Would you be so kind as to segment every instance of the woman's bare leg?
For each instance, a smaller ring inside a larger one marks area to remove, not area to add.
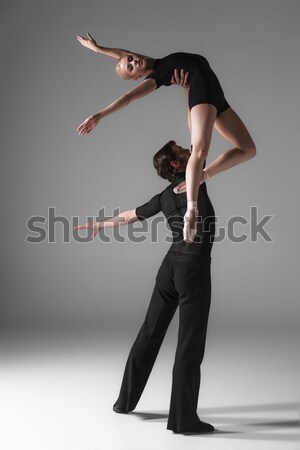
[[[219,134],[235,146],[235,148],[227,151],[222,154],[206,167],[206,170],[209,176],[213,176],[221,172],[253,158],[256,154],[256,147],[247,129],[242,121],[235,111],[231,107],[219,115],[215,120],[214,127]]]
[[[216,119],[217,110],[213,105],[207,104],[201,104],[193,107],[191,111],[191,124],[192,128],[191,139],[191,143],[193,146],[193,150],[189,159],[186,170],[187,194],[187,201],[197,201],[198,191],[200,183],[202,180],[202,170],[204,162],[207,156],[210,145],[213,127]]]
[[[197,210],[195,206],[197,201],[199,187],[203,176],[202,171],[205,159],[206,159],[210,145],[213,127],[216,119],[217,109],[212,105],[206,104],[195,105],[191,110],[191,126],[192,130],[191,137],[191,142],[193,146],[193,150],[188,162],[186,170],[186,178],[188,210],[185,216],[184,235],[184,239],[191,242],[194,238],[194,235]]]

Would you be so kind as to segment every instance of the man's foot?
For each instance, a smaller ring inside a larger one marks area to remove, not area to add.
[[[190,430],[186,431],[182,431],[178,432],[179,431],[172,431],[176,434],[187,434],[185,435],[192,434],[199,434],[212,433],[214,430],[214,426],[210,424],[205,422],[199,421],[199,423],[194,427]]]
[[[113,411],[117,413],[123,414],[127,414],[133,410],[128,410],[124,408],[122,408],[118,406],[115,403],[113,406]]]
[[[113,411],[117,413],[124,414],[128,414],[128,411],[124,409],[114,406],[113,407]]]

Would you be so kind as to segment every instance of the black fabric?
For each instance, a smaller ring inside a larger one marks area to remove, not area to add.
[[[197,255],[193,257],[179,254],[175,252],[169,252],[165,257],[158,272],[155,285],[145,320],[131,349],[126,365],[119,395],[114,407],[128,412],[134,410],[141,396],[149,377],[168,327],[179,305],[179,324],[178,341],[172,375],[172,388],[167,428],[176,432],[187,432],[193,430],[199,423],[197,408],[200,383],[200,366],[204,355],[207,327],[211,298],[211,286],[210,263],[209,258],[203,259]]]
[[[199,217],[197,225],[197,233],[194,241],[190,243],[183,240],[183,228],[184,222],[183,218],[187,208],[187,199],[186,192],[175,194],[172,189],[185,179],[185,172],[181,172],[176,174],[172,183],[163,191],[159,194],[155,195],[152,199],[143,205],[136,208],[136,215],[139,220],[144,220],[160,212],[165,215],[168,224],[172,232],[173,242],[169,250],[187,254],[200,254],[204,256],[209,256],[211,251],[215,232],[215,214],[213,206],[208,195],[205,182],[199,188],[197,201],[198,205]]]
[[[211,68],[206,58],[200,55],[180,52],[177,52],[160,59],[156,59],[154,64],[153,71],[144,79],[155,79],[157,88],[163,86],[171,86],[171,78],[175,69],[181,70],[182,68],[185,72],[189,72],[189,76],[188,80],[189,86],[189,109],[198,104],[208,103],[214,105],[217,109],[217,115],[230,107],[224,96],[223,90],[217,77]]]
[[[200,381],[200,366],[204,355],[208,320],[211,301],[211,259],[210,255],[214,234],[214,225],[207,232],[203,242],[194,243],[174,242],[171,246],[160,267],[156,277],[156,282],[144,322],[129,353],[118,398],[113,410],[127,412],[134,410],[142,394],[153,367],[168,327],[179,306],[179,326],[177,347],[172,374],[172,386],[167,429],[182,433],[192,431],[200,424],[197,409]],[[182,222],[186,207],[186,193],[178,194],[173,193],[173,187],[185,179],[185,172],[177,173],[173,182],[161,193],[152,198],[149,202],[137,209],[140,219],[148,217],[162,210],[172,227],[174,213]],[[198,205],[203,217],[214,216],[214,210],[208,197],[205,184],[199,188]]]

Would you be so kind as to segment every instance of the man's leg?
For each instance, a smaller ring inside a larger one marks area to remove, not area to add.
[[[165,257],[159,270],[156,278],[156,282],[146,316],[145,320],[131,349],[126,365],[120,392],[119,397],[113,408],[115,412],[126,413],[133,410],[136,406],[141,396],[150,374],[168,327],[173,317],[178,305],[178,294],[174,287],[171,274],[172,267],[168,257]]]
[[[176,287],[179,292],[179,324],[178,341],[173,370],[173,378],[169,417],[167,428],[176,432],[187,432],[198,431],[200,432],[213,431],[213,427],[208,424],[201,423],[197,413],[197,407],[200,383],[200,366],[204,355],[207,325],[209,313],[211,296],[211,287],[210,266],[210,262],[188,261],[184,262],[177,262],[174,278]]]

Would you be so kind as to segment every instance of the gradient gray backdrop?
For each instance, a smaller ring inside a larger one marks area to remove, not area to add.
[[[118,79],[113,70],[114,60],[85,49],[76,41],[76,34],[91,33],[100,45],[125,48],[158,58],[175,51],[195,52],[206,56],[220,79],[228,101],[245,122],[257,146],[257,157],[212,179],[208,184],[209,193],[222,227],[233,214],[250,218],[250,205],[257,205],[260,218],[268,214],[275,215],[265,228],[275,241],[268,244],[260,237],[257,243],[234,244],[227,240],[214,246],[212,255],[213,297],[210,322],[211,330],[223,327],[296,326],[299,314],[299,200],[298,196],[299,150],[299,62],[299,2],[295,0],[157,1],[60,1],[1,1],[1,198],[1,244],[2,266],[1,321],[3,328],[20,325],[26,327],[101,327],[125,325],[137,328],[144,315],[153,287],[157,270],[169,244],[103,243],[98,240],[88,243],[63,243],[62,224],[56,225],[56,243],[25,243],[28,232],[26,222],[32,216],[47,216],[48,207],[55,207],[56,213],[70,219],[77,215],[82,224],[104,206],[109,216],[117,206],[126,210],[142,204],[166,186],[152,169],[152,156],[169,138],[190,146],[184,92],[178,87],[162,88],[156,93],[107,118],[90,135],[79,137],[75,129],[85,118],[108,104],[135,84]],[[230,146],[218,136],[214,135],[208,162]],[[162,239],[168,231],[161,223],[158,233]],[[249,232],[249,227],[237,226],[236,233]]]

